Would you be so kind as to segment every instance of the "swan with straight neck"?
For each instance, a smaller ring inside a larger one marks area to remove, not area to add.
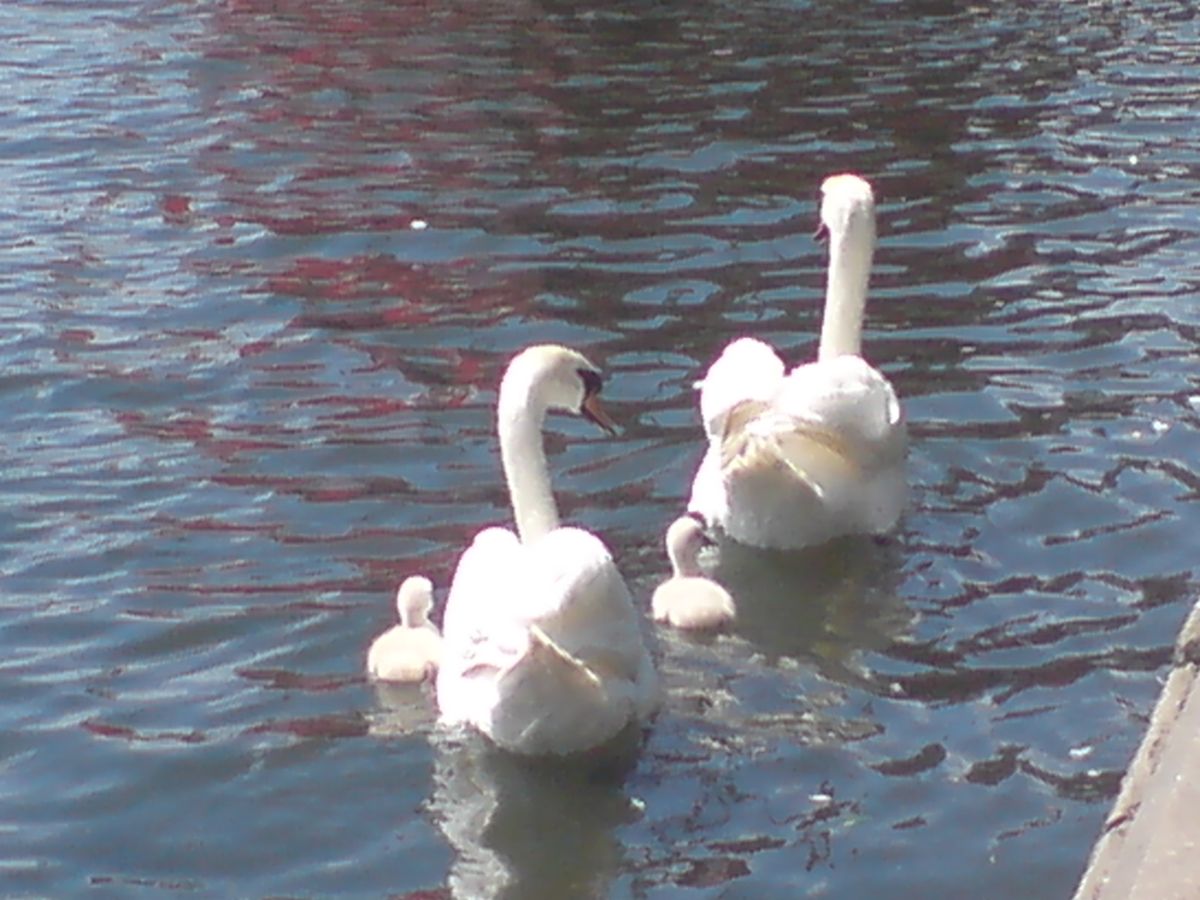
[[[693,482],[688,508],[738,542],[763,548],[792,549],[815,545],[846,534],[878,534],[893,528],[903,511],[907,493],[905,466],[907,435],[902,409],[890,381],[861,357],[863,321],[876,237],[874,193],[869,183],[855,174],[829,176],[823,183],[818,236],[828,237],[829,258],[823,318],[815,361],[785,371],[783,362],[770,346],[752,336],[734,340],[711,366],[700,386],[700,405],[708,446]]]

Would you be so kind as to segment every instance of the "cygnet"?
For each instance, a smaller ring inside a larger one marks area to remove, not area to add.
[[[372,677],[386,681],[416,683],[433,676],[439,666],[441,650],[441,636],[436,627],[427,617],[433,603],[433,585],[427,577],[412,576],[402,581],[395,599],[401,624],[392,627],[375,639],[367,654],[367,671]]]
[[[673,569],[673,575],[655,590],[651,604],[653,618],[681,629],[714,630],[727,625],[734,619],[736,611],[733,599],[726,589],[703,574],[698,561],[699,552],[708,541],[701,522],[693,515],[684,515],[673,522],[666,532],[666,547]]]

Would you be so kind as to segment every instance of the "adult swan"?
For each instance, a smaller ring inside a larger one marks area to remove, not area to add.
[[[527,348],[512,359],[498,390],[498,429],[502,464],[515,517],[516,532],[494,526],[480,532],[458,562],[444,614],[442,663],[437,676],[437,701],[442,722],[472,726],[503,748],[526,755],[567,754],[597,747],[653,713],[658,701],[657,680],[630,594],[603,541],[586,530],[560,526],[543,447],[542,427],[547,410],[575,411],[612,432],[612,423],[597,402],[602,381],[599,369],[579,353],[561,346],[544,345]]]
[[[854,174],[829,176],[823,183],[818,235],[828,238],[830,255],[824,314],[816,361],[795,368],[785,375],[783,362],[769,345],[747,337],[732,342],[710,368],[700,386],[700,407],[710,445],[696,475],[688,507],[741,543],[764,548],[791,549],[814,545],[842,535],[881,533],[895,525],[904,507],[907,490],[905,468],[907,437],[901,406],[889,381],[861,357],[862,324],[875,239],[874,197],[869,183]]]

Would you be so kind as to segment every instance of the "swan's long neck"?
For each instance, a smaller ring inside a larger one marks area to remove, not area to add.
[[[543,444],[542,427],[546,410],[534,395],[531,383],[519,381],[511,384],[507,378],[502,386],[498,406],[498,428],[502,465],[510,495],[518,536],[522,543],[529,543],[559,527],[559,515],[552,491]]]
[[[843,231],[831,235],[828,280],[818,355],[820,361],[844,355],[861,355],[862,326],[875,241],[875,228],[873,216],[868,213],[852,217]]]

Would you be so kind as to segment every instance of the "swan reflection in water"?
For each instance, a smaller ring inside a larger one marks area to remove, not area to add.
[[[426,814],[455,851],[447,880],[448,896],[468,900],[548,900],[608,897],[611,883],[622,869],[622,850],[615,829],[640,818],[641,809],[624,782],[637,763],[646,735],[635,725],[601,748],[575,757],[527,757],[500,750],[478,734],[437,724],[437,712],[429,685],[374,683],[378,707],[372,718],[372,735],[383,738],[422,736],[435,751],[431,793]]]
[[[640,816],[638,804],[629,797],[623,781],[635,764],[642,736],[639,729],[632,729],[598,755],[581,758],[529,758],[498,750],[476,735],[439,729],[434,732],[435,763],[430,813],[456,853],[448,881],[453,898],[524,900],[608,897],[610,883],[622,868],[622,851],[614,830]]]
[[[867,687],[872,678],[863,661],[864,653],[886,650],[911,625],[912,613],[897,592],[901,562],[895,537],[850,536],[801,550],[780,552],[747,547],[726,539],[719,541],[703,561],[711,575],[730,590],[739,605],[736,633],[770,661],[786,658],[813,665],[822,676],[838,683]]]
[[[436,727],[437,714],[431,682],[413,683],[381,681],[371,681],[377,701],[376,710],[369,716],[369,732],[373,737],[384,738],[431,733]]]

